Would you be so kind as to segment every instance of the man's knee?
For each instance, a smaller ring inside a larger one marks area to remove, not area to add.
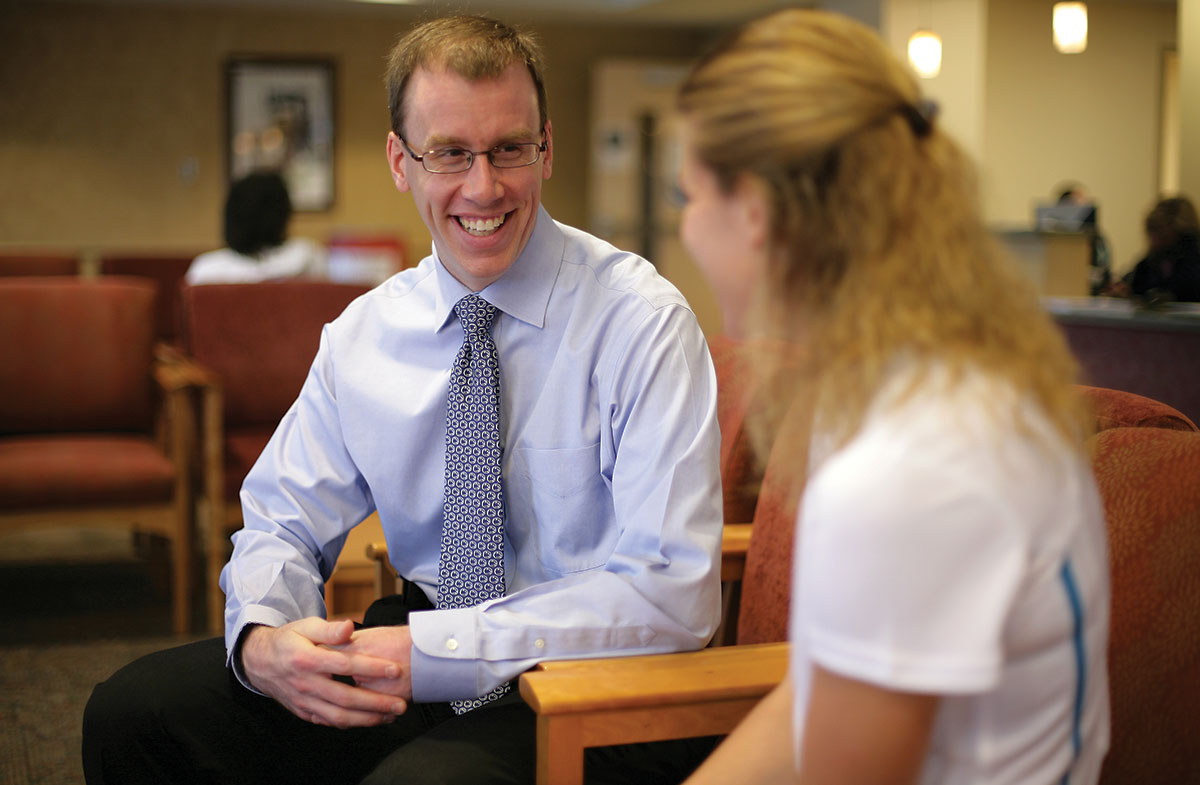
[[[535,717],[515,692],[493,705],[441,722],[389,754],[360,785],[499,785],[510,783],[525,785],[534,781],[534,755]]]
[[[171,740],[181,731],[179,724],[199,720],[203,712],[196,711],[210,691],[205,685],[224,678],[223,648],[218,640],[166,650],[145,656],[125,666],[94,688],[84,711],[82,753],[86,778],[89,783],[112,781],[153,781],[152,773],[169,769],[179,762],[164,759],[176,754],[179,746]]]

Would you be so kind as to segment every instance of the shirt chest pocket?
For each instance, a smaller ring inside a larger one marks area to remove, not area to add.
[[[513,479],[506,488],[514,547],[533,548],[539,562],[544,568],[561,574],[587,570],[604,564],[615,547],[617,536],[611,493],[600,471],[600,446],[598,442],[587,447],[551,449],[516,448],[513,455]]]

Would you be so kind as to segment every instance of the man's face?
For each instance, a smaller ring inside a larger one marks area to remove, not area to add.
[[[471,290],[478,291],[501,277],[518,257],[532,234],[540,201],[542,181],[550,177],[553,152],[550,123],[544,130],[548,148],[538,163],[520,168],[495,168],[484,154],[476,155],[469,171],[449,174],[429,172],[407,152],[395,133],[389,133],[387,151],[394,182],[399,192],[411,191],[420,215],[430,231],[443,264],[452,275]],[[417,68],[408,82],[405,98],[405,141],[416,156],[438,148],[452,147],[481,152],[507,142],[541,142],[536,88],[526,66],[516,62],[495,79],[470,81],[446,69]]]

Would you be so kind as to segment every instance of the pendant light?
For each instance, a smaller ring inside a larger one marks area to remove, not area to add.
[[[913,33],[908,42],[907,52],[909,61],[919,77],[926,79],[936,77],[940,71],[942,55],[942,46],[940,36],[931,30],[927,29],[919,29]]]
[[[1066,54],[1074,54],[1084,52],[1087,46],[1088,21],[1086,2],[1057,2],[1053,7],[1053,37],[1055,48],[1060,52]]]

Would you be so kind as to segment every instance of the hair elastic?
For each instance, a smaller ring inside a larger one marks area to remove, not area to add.
[[[919,138],[924,138],[932,132],[932,125],[938,113],[938,104],[930,99],[922,99],[913,104],[904,103],[898,108],[908,122],[914,134]]]

